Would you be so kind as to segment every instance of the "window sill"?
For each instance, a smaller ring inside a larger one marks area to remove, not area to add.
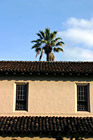
[[[12,112],[16,113],[27,113],[29,111],[27,110],[16,110]]]
[[[83,114],[81,113],[86,114],[90,114],[92,112],[88,111],[78,111],[75,113],[79,114]]]

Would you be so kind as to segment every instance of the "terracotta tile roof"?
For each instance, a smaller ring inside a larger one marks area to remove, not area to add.
[[[92,75],[91,74],[93,75],[93,62],[60,62],[62,61],[56,62],[46,62],[42,61],[40,62],[24,61],[0,61],[0,74],[3,73],[8,73],[6,74],[10,73],[14,74],[18,73],[29,74],[64,74],[62,75],[67,74],[83,74],[90,75],[88,74]]]
[[[0,117],[0,132],[7,133],[21,133],[40,134],[60,134],[58,133],[65,134],[83,134],[88,134],[93,135],[93,117],[80,118],[78,117],[74,118],[76,117],[33,117],[27,116],[29,117]]]

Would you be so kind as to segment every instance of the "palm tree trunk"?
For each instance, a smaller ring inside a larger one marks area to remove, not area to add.
[[[49,61],[49,53],[47,53],[47,61]]]

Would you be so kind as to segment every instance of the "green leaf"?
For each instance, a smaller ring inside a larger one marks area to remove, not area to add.
[[[59,37],[54,40],[58,41],[56,40],[61,40],[63,39]]]
[[[35,52],[36,50],[36,53],[39,49],[41,52],[41,48],[36,48]]]
[[[56,42],[55,41],[51,41],[51,44],[53,48],[56,44],[55,45]]]
[[[31,41],[32,43],[36,43],[41,42],[41,39],[39,39]]]
[[[40,44],[38,43],[32,46],[32,50],[33,48],[37,48],[41,46],[41,42]]]
[[[58,42],[65,45],[66,44],[62,41]]]
[[[55,34],[57,34],[57,31],[52,32]]]
[[[43,39],[44,37],[45,39],[45,33],[43,31],[39,31]]]
[[[47,45],[47,40],[41,40],[41,43],[46,43]]]
[[[63,52],[65,51],[61,48],[54,48],[54,52],[59,52],[59,51]]]
[[[47,40],[49,40],[50,36],[50,30],[51,29],[47,28],[45,29],[46,39]]]
[[[39,39],[43,39],[42,35],[39,33],[36,34],[41,38]]]
[[[62,42],[58,42],[57,41],[56,46],[60,46],[63,47],[62,43],[63,44],[65,44],[65,43],[61,41]]]
[[[52,40],[56,37],[57,31],[55,31],[51,33],[50,36],[51,40]]]

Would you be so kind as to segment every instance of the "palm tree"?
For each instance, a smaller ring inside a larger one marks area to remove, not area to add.
[[[63,43],[62,38],[58,37],[56,39],[57,31],[55,31],[51,33],[50,34],[50,29],[48,28],[47,27],[43,33],[43,31],[39,31],[39,33],[37,33],[37,34],[39,38],[36,40],[31,41],[32,43],[36,43],[32,46],[32,49],[35,49],[36,53],[36,57],[40,52],[40,55],[39,60],[41,60],[43,53],[45,53],[47,57],[47,61],[50,61],[49,56],[52,52],[53,55],[52,51],[57,52],[61,51],[62,53],[63,51],[63,47],[62,49],[64,42]]]

